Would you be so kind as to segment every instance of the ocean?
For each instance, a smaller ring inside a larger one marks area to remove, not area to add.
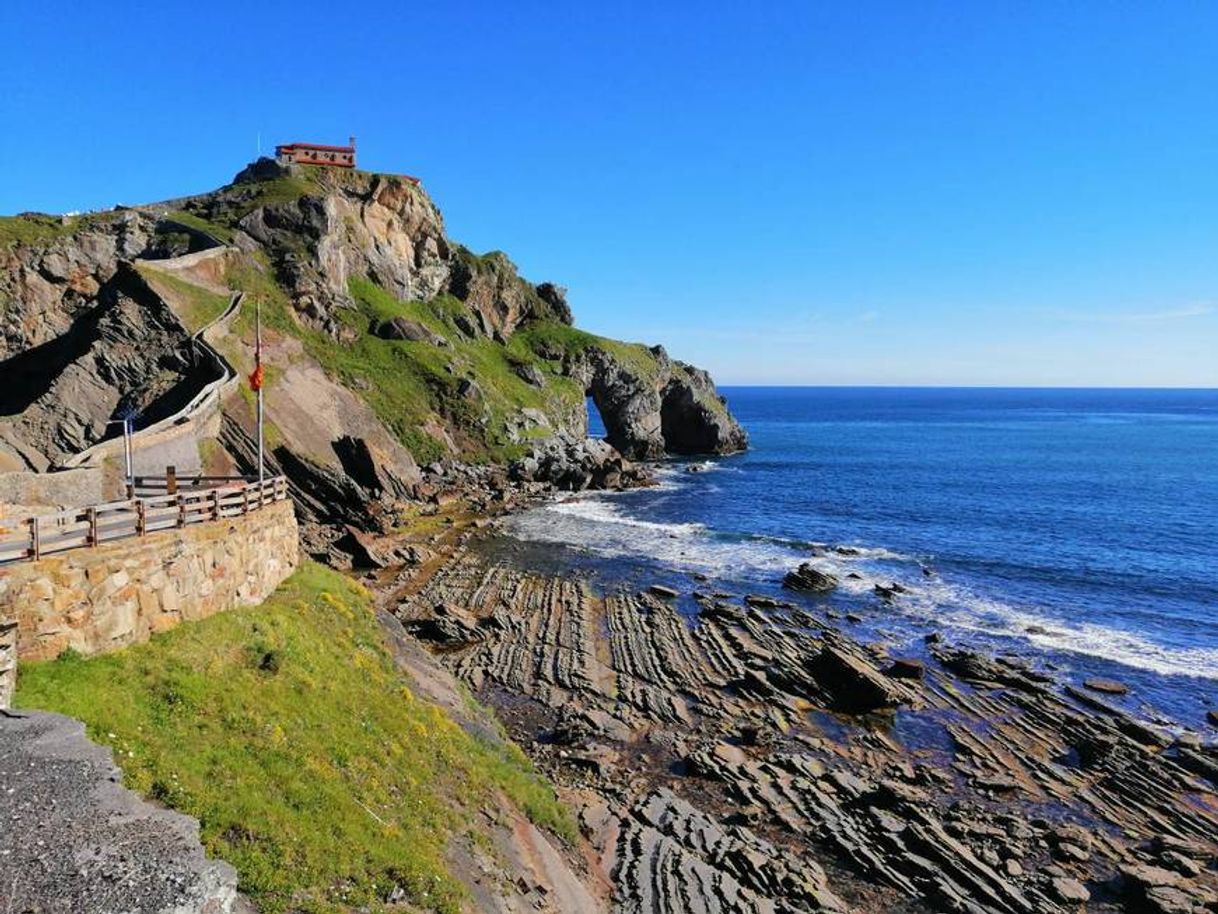
[[[513,538],[546,547],[532,552],[590,575],[607,587],[666,583],[680,588],[783,595],[819,612],[849,613],[860,621],[840,623],[859,638],[886,642],[894,654],[925,655],[924,636],[934,630],[950,642],[1020,657],[1071,682],[1098,675],[1123,681],[1132,691],[1117,702],[1147,719],[1200,728],[1209,708],[1218,708],[1218,390],[1144,390],[859,388],[741,388],[721,389],[752,440],[748,453],[710,460],[672,461],[660,467],[659,486],[622,493],[584,493],[516,516],[508,526]],[[828,596],[793,595],[780,589],[782,575],[803,560],[838,577],[841,586]],[[874,586],[896,582],[906,589],[889,603],[875,594]],[[697,603],[685,598],[680,605],[696,620]]]

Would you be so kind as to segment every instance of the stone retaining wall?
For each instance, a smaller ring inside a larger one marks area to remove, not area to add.
[[[9,708],[15,685],[16,665],[17,661],[16,652],[16,633],[17,625],[15,620],[0,618],[0,709]]]
[[[21,660],[50,659],[69,648],[86,655],[106,652],[140,642],[183,621],[196,620],[239,606],[261,603],[296,566],[299,558],[298,530],[291,500],[271,504],[247,515],[71,551],[33,562],[17,563],[0,569],[0,617],[17,619],[17,653]]]

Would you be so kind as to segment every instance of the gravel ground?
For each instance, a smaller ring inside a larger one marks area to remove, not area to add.
[[[0,914],[196,914],[230,914],[250,910],[237,894],[235,869],[223,862],[205,858],[195,819],[151,805],[124,787],[110,750],[88,741],[82,723],[63,716],[39,712],[0,713]]]

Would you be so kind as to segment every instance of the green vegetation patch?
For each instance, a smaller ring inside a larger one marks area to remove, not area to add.
[[[322,188],[310,176],[302,174],[282,176],[261,181],[232,184],[210,195],[186,203],[183,210],[173,213],[171,217],[186,222],[181,216],[192,216],[200,221],[199,227],[226,240],[231,240],[235,228],[240,220],[260,207],[294,202],[304,196],[321,194]]]
[[[193,334],[218,318],[229,306],[230,296],[198,286],[177,275],[157,268],[155,261],[137,261],[136,268],[148,281],[157,287],[157,291],[171,303],[175,312]]]
[[[115,210],[74,216],[60,216],[38,213],[25,213],[13,216],[0,216],[0,246],[45,244],[58,238],[70,235],[90,225],[115,218],[117,214]]]
[[[472,338],[458,327],[458,319],[471,313],[460,301],[445,295],[427,302],[402,302],[367,279],[352,279],[348,288],[356,307],[338,310],[337,317],[351,329],[350,339],[342,341],[295,320],[286,296],[267,268],[250,263],[229,269],[228,284],[262,298],[263,326],[301,339],[307,353],[335,378],[366,401],[381,420],[421,464],[446,456],[446,446],[424,429],[433,422],[450,428],[466,460],[510,460],[527,450],[528,431],[518,443],[510,440],[507,424],[529,406],[555,418],[582,405],[583,392],[575,382],[562,377],[523,340],[512,339],[505,344],[481,336]],[[400,317],[416,322],[446,343],[382,339],[373,332],[375,325]],[[242,341],[253,340],[253,309],[247,302],[233,326]],[[544,390],[531,386],[516,373],[517,366],[534,364],[548,376]],[[462,390],[465,380],[475,381],[476,391]]]
[[[417,907],[438,911],[458,911],[465,892],[445,867],[445,851],[452,840],[477,840],[475,811],[503,793],[536,822],[571,837],[575,830],[550,789],[515,746],[471,735],[438,707],[415,696],[387,652],[366,591],[360,585],[322,566],[307,562],[262,607],[234,610],[157,635],[147,644],[88,660],[69,653],[57,660],[22,665],[17,705],[56,711],[84,720],[91,738],[112,747],[130,788],[199,819],[207,853],[231,862],[239,871],[241,887],[263,912],[380,910],[395,886],[402,886]]]
[[[167,219],[208,234],[225,243],[231,243],[234,233],[230,227],[208,220],[196,214],[183,210],[167,213]]]

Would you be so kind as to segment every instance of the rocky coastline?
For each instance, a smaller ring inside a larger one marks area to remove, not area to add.
[[[1148,724],[1115,707],[1102,685],[1058,681],[1011,658],[981,655],[929,634],[925,659],[889,655],[882,646],[858,641],[833,605],[832,583],[793,567],[786,598],[719,590],[712,580],[693,587],[598,587],[585,578],[518,558],[493,519],[555,497],[556,481],[452,468],[447,479],[459,489],[440,524],[395,546],[371,544],[379,567],[366,575],[381,604],[478,698],[496,710],[510,734],[551,777],[594,850],[591,877],[611,883],[615,911],[939,911],[982,912],[1131,911],[1198,914],[1218,910],[1218,749]]]

